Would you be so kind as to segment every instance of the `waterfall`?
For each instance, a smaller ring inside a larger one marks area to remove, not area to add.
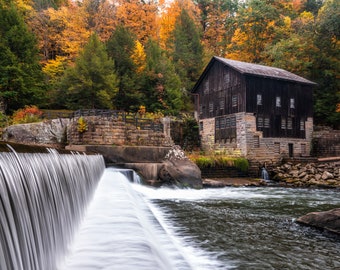
[[[140,185],[133,182],[132,170],[107,168],[104,173],[79,230],[76,235],[66,260],[62,262],[58,269],[63,270],[74,270],[111,269],[128,270],[132,269],[137,270],[151,270],[192,269],[177,245],[159,222],[150,208],[140,193],[135,190],[133,185]]]
[[[105,167],[103,157],[98,155],[60,154],[52,149],[47,153],[28,153],[0,152],[0,270],[51,270],[56,269],[57,264],[65,255],[67,247],[80,223],[89,202]]]
[[[267,171],[264,167],[262,167],[261,174],[261,178],[265,180],[269,180],[269,175]]]

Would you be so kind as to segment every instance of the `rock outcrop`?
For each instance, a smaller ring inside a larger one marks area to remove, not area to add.
[[[296,222],[301,224],[310,226],[322,229],[338,234],[340,234],[340,208],[336,208],[328,211],[320,212],[312,212],[297,219]]]
[[[53,145],[51,146],[59,145],[65,143],[66,137],[66,129],[71,119],[65,118],[61,118],[59,119],[46,120],[42,122],[25,124],[12,125],[4,129],[2,137],[4,141],[24,144],[47,145]]]
[[[273,169],[274,176],[273,179],[279,181],[284,184],[301,187],[304,186],[327,187],[340,187],[340,160],[333,160],[335,161],[321,162],[315,162],[304,164],[300,163],[296,164],[289,162],[282,165]]]
[[[201,172],[197,165],[188,159],[185,155],[182,149],[178,146],[174,146],[168,153],[165,158],[159,171],[159,178],[163,183],[172,184],[183,187],[202,188],[202,183]]]

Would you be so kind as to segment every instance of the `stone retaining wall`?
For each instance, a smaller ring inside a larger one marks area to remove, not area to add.
[[[167,147],[172,145],[171,138],[160,132],[156,132],[152,130],[142,130],[135,127],[135,126],[118,119],[113,119],[105,117],[95,116],[90,116],[86,117],[83,117],[87,126],[86,132],[79,132],[78,127],[78,122],[79,118],[73,118],[67,128],[67,140],[69,145],[81,145],[85,144],[98,145],[115,145],[120,146],[124,145],[137,146],[162,146]]]

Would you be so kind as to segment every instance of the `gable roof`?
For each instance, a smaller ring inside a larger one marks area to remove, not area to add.
[[[211,67],[215,61],[221,62],[223,64],[237,71],[242,74],[248,75],[252,75],[267,78],[290,81],[305,84],[315,85],[315,83],[297,75],[287,71],[283,69],[272,67],[256,64],[227,59],[225,58],[214,56],[209,63],[200,77],[198,81],[193,88],[191,92],[194,92],[199,83]]]

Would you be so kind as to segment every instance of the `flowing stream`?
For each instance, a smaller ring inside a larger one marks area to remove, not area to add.
[[[309,212],[327,210],[340,207],[339,190],[299,189],[272,187],[252,187],[204,189],[198,190],[167,188],[154,188],[137,183],[139,179],[133,171],[105,168],[102,156],[62,155],[52,151],[47,154],[30,154],[0,153],[0,270],[7,270],[144,270],[169,270],[252,269],[340,269],[340,238],[332,234],[315,229],[302,226],[295,223],[295,219]]]

